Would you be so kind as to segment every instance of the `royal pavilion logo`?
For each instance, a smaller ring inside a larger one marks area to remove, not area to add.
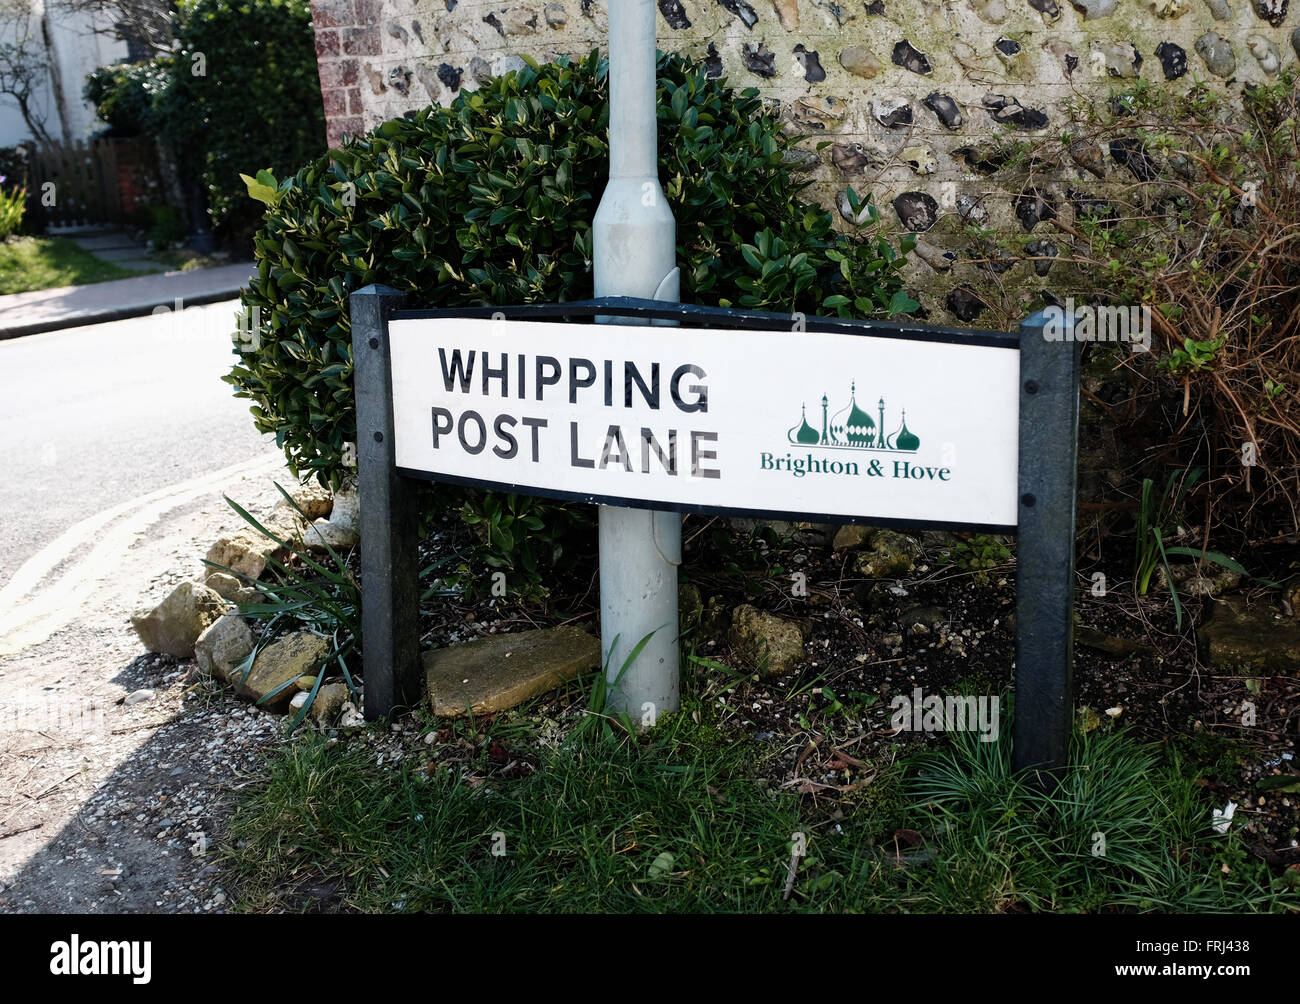
[[[861,408],[856,401],[856,382],[850,386],[850,400],[847,406],[831,415],[829,397],[822,395],[820,431],[808,423],[806,404],[802,406],[801,422],[788,431],[787,438],[792,445],[806,447],[903,453],[917,453],[921,441],[907,426],[905,410],[901,411],[898,428],[891,433],[886,433],[886,405],[882,396],[877,403],[877,416],[873,417]]]

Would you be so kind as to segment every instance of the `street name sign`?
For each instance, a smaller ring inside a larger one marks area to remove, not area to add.
[[[1019,354],[1015,343],[987,345],[863,335],[691,327],[605,326],[455,316],[395,319],[389,324],[396,465],[400,474],[586,502],[824,522],[870,521],[913,526],[1013,531],[1017,521],[1018,405]]]

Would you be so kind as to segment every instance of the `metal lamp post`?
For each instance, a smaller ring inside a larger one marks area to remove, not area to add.
[[[658,178],[656,102],[656,9],[653,0],[620,0],[609,5],[610,149],[610,177],[593,222],[595,296],[624,296],[680,302],[680,275],[676,263],[676,225]],[[679,514],[605,506],[599,512],[602,651],[609,686],[608,707],[643,722],[679,708],[677,569],[681,559],[681,523]],[[647,634],[650,639],[631,665],[624,662]],[[638,323],[627,319],[600,318],[601,323]]]

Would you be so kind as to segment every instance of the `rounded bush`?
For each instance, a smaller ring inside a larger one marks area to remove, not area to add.
[[[109,134],[125,136],[157,133],[162,127],[157,111],[173,82],[173,65],[169,56],[141,63],[108,65],[97,68],[87,76],[83,90],[83,98],[94,105],[99,118],[107,124]]]

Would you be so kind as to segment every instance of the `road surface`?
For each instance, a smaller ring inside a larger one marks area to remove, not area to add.
[[[141,805],[173,804],[182,783],[203,799],[211,789],[184,774],[204,740],[153,737],[181,708],[185,668],[165,659],[138,660],[144,651],[130,626],[130,613],[157,604],[177,583],[205,575],[201,559],[213,540],[243,525],[221,497],[223,493],[262,513],[278,499],[272,482],[292,483],[272,439],[255,432],[247,407],[220,378],[230,367],[235,302],[0,341],[0,450],[6,473],[0,484],[0,910],[75,910],[204,909],[191,877],[182,881],[181,863],[204,864],[170,845],[191,832],[159,838],[138,821]],[[140,687],[158,696],[135,707],[118,703]],[[201,821],[189,828],[198,833],[213,824]],[[122,814],[112,825],[103,811]]]
[[[230,350],[235,305],[233,301],[201,308],[0,341],[0,456],[4,456],[6,476],[0,483],[0,585],[25,561],[79,520],[151,492],[265,454],[265,440],[253,429],[247,402],[233,398],[231,386],[220,379],[235,359]]]

